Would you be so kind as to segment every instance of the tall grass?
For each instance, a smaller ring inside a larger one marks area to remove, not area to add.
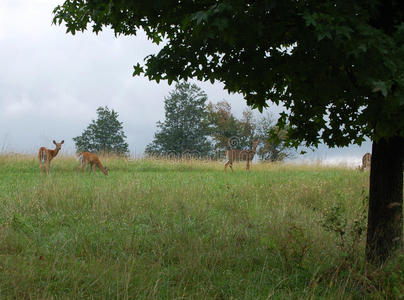
[[[37,159],[31,156],[1,155],[0,160],[0,298],[26,299],[175,299],[179,298],[200,299],[301,299],[313,298],[354,299],[369,298],[382,299],[402,295],[403,257],[381,270],[364,264],[364,251],[368,181],[368,173],[340,167],[290,166],[279,164],[253,164],[251,172],[244,172],[244,164],[236,164],[234,173],[223,173],[223,163],[198,161],[130,160],[114,158],[101,158],[103,164],[109,167],[110,173],[106,177],[99,171],[91,176],[76,173],[77,163],[73,157],[58,157],[52,160],[51,175],[40,177]]]

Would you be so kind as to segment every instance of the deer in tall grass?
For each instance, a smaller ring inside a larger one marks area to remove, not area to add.
[[[49,174],[51,160],[58,154],[64,142],[64,140],[63,140],[59,143],[57,143],[54,139],[53,142],[54,143],[56,147],[54,150],[48,149],[45,147],[41,147],[39,150],[38,157],[40,164],[40,174],[42,175],[44,169],[46,174]]]
[[[77,173],[81,167],[82,172],[83,174],[87,164],[90,164],[90,168],[89,175],[91,175],[91,173],[96,171],[96,167],[97,167],[106,175],[108,175],[108,168],[103,166],[99,158],[96,154],[88,152],[82,152],[78,154],[79,166],[77,170]]]
[[[361,171],[370,169],[371,167],[371,155],[370,153],[366,153],[362,158],[362,166],[360,168]]]
[[[229,166],[233,173],[233,162],[237,160],[245,160],[247,161],[246,168],[247,171],[250,170],[250,164],[253,159],[253,158],[256,153],[256,149],[260,141],[259,140],[254,142],[253,141],[253,146],[251,150],[230,149],[229,148],[226,152],[226,156],[228,159],[227,163],[225,165],[224,169],[225,173],[228,165]]]

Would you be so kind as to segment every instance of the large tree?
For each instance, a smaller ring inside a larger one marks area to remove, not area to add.
[[[128,153],[128,145],[125,140],[126,136],[123,130],[123,125],[118,119],[118,113],[112,109],[105,107],[99,107],[97,110],[97,119],[92,121],[83,132],[80,136],[73,138],[77,151],[80,152],[86,151],[100,153],[113,153],[119,155],[124,155]]]
[[[309,146],[317,146],[321,141],[330,146],[345,146],[352,142],[360,145],[367,136],[373,141],[367,240],[367,257],[370,262],[382,263],[402,244],[404,120],[404,2],[400,0],[336,0],[332,1],[316,0],[270,0],[254,1],[228,0],[178,1],[170,0],[152,1],[94,0],[69,0],[54,9],[54,22],[59,24],[64,21],[68,32],[85,31],[89,24],[96,33],[102,30],[103,26],[110,26],[116,34],[135,35],[140,28],[144,29],[149,38],[158,43],[164,39],[165,43],[159,53],[147,56],[144,66],[136,64],[134,74],[145,74],[149,79],[175,81],[196,77],[201,80],[222,81],[228,91],[243,94],[249,105],[261,108],[271,101],[277,104],[282,103],[287,109],[277,123],[281,127],[289,122],[288,137],[297,145],[303,141]]]
[[[153,142],[146,146],[146,154],[151,155],[166,155],[178,157],[186,156],[199,157],[207,156],[211,150],[211,146],[207,138],[206,104],[207,96],[197,85],[183,82],[176,84],[175,88],[165,100],[165,121],[157,123],[158,130],[155,134]]]

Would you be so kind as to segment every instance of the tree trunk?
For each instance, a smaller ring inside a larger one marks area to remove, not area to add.
[[[402,244],[403,222],[403,169],[404,137],[394,137],[389,139],[382,139],[372,144],[372,151],[369,196],[368,227],[367,234],[366,253],[367,261],[374,264],[379,265],[383,264]]]

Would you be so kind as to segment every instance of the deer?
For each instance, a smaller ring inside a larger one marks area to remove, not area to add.
[[[96,154],[89,152],[82,152],[78,154],[79,166],[76,173],[80,170],[80,166],[83,174],[88,162],[90,165],[90,169],[89,174],[90,176],[93,170],[94,174],[97,166],[104,173],[104,175],[108,175],[108,168],[103,166],[99,158]]]
[[[362,158],[362,166],[360,168],[361,171],[370,169],[371,167],[371,155],[370,153],[366,153]]]
[[[229,150],[226,151],[226,155],[228,159],[227,163],[225,165],[224,169],[225,173],[228,165],[229,166],[233,173],[233,170],[232,165],[235,160],[247,160],[246,169],[248,172],[250,169],[250,163],[252,160],[256,152],[257,145],[258,145],[260,141],[259,140],[254,142],[253,141],[253,146],[251,150],[227,149]]]
[[[48,149],[45,147],[40,147],[38,154],[38,158],[40,163],[40,174],[42,175],[44,169],[47,176],[49,173],[51,160],[58,154],[64,142],[64,140],[63,140],[59,143],[57,143],[54,139],[53,142],[54,143],[56,147],[54,150]]]

